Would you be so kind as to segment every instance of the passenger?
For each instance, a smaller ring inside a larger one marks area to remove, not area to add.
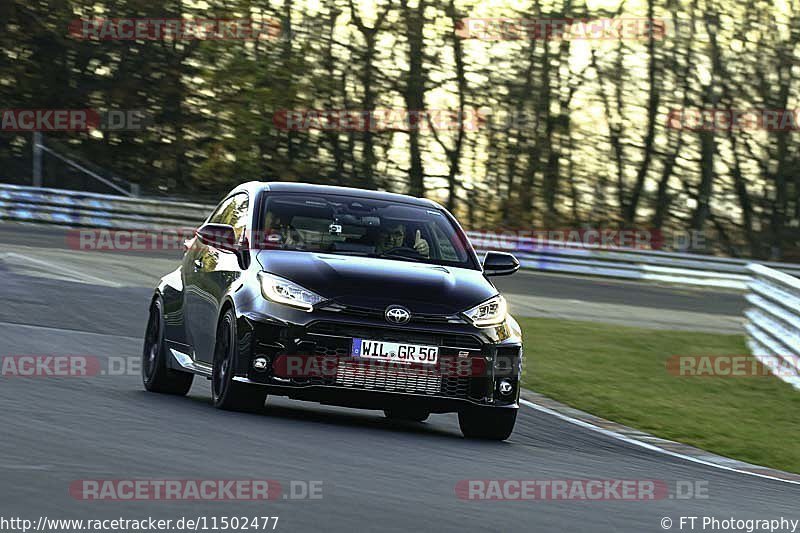
[[[303,236],[291,223],[291,218],[284,216],[278,216],[272,222],[267,237],[268,242],[274,244],[280,244],[284,248],[295,249],[302,248],[305,243]]]

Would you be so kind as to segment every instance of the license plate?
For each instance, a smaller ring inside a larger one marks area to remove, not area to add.
[[[432,346],[419,345],[373,340],[353,338],[352,356],[357,357],[404,363],[410,363],[435,364],[438,359],[438,347]]]

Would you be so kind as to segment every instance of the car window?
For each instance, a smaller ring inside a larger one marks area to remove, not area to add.
[[[346,255],[361,255],[473,268],[470,257],[464,244],[465,239],[442,211],[419,206],[335,195],[323,195],[287,194],[271,194],[267,199],[262,247],[290,250],[322,252]]]
[[[247,217],[249,201],[247,193],[239,193],[232,196],[221,203],[209,219],[210,223],[227,224],[233,226],[236,235],[237,241],[240,241],[247,226]]]
[[[230,207],[234,201],[234,197],[229,197],[219,204],[219,205],[209,218],[208,221],[210,223],[215,223],[222,224],[227,223],[226,221],[229,211]]]

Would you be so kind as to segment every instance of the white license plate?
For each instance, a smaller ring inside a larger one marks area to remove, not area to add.
[[[404,363],[410,363],[435,364],[438,359],[438,347],[432,346],[419,345],[373,340],[353,338],[352,356],[370,359],[374,359]]]

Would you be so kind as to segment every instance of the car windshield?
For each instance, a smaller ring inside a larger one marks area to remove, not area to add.
[[[268,195],[260,248],[303,251],[385,258],[469,268],[475,268],[466,247],[466,238],[441,210],[385,201],[346,196],[298,194],[287,193]]]

